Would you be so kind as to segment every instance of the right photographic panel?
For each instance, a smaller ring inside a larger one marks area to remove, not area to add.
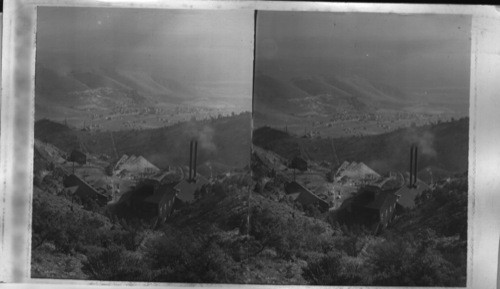
[[[257,11],[253,109],[252,170],[256,185],[250,204],[250,234],[261,244],[259,252],[252,254],[256,270],[266,267],[254,283],[329,285],[432,286],[465,287],[467,282],[468,218],[469,103],[471,48],[471,17],[466,15],[434,15],[277,11]]]

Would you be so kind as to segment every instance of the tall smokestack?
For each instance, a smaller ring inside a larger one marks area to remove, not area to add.
[[[413,183],[413,167],[414,149],[414,145],[411,145],[410,154],[410,162],[409,179],[408,186],[411,187]]]
[[[191,140],[190,143],[190,147],[189,164],[189,176],[188,180],[191,180],[192,178],[192,164],[193,148],[193,140]]]
[[[197,173],[197,164],[196,166],[197,160],[197,141],[194,141],[194,158],[193,167],[194,171],[193,176],[193,181],[195,181]]]
[[[418,148],[419,147],[415,146],[414,153],[414,163],[413,174],[414,172],[413,178],[413,182],[412,186],[415,187],[416,185],[417,180],[418,162]]]

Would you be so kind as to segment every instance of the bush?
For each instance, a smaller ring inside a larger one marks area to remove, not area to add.
[[[310,284],[317,285],[357,285],[363,278],[359,268],[352,262],[351,262],[339,253],[331,252],[326,256],[315,262],[310,262],[307,267],[303,269],[302,275]]]
[[[168,282],[212,283],[228,283],[237,281],[236,265],[230,254],[219,245],[220,241],[216,234],[209,232],[204,233],[194,232],[188,228],[180,230],[172,228],[168,228],[164,236],[156,239],[147,244],[146,257],[149,261],[152,270],[156,272],[153,281]]]
[[[109,244],[116,243],[120,245],[127,245],[130,249],[129,240],[126,236],[127,232],[122,231],[120,234],[125,235],[113,237],[111,232],[102,229],[104,225],[102,220],[87,214],[78,215],[78,213],[71,211],[60,211],[53,209],[47,201],[41,201],[36,198],[33,202],[32,219],[33,217],[32,230],[32,237],[33,249],[35,249],[47,241],[52,242],[58,251],[66,254],[78,251],[85,252],[85,246],[101,246],[107,242],[104,240],[109,240]]]
[[[250,229],[249,234],[257,240],[261,245],[260,252],[267,248],[271,248],[275,249],[279,257],[286,259],[292,259],[303,255],[308,251],[315,251],[323,253],[327,251],[331,248],[332,244],[330,237],[324,235],[325,227],[320,225],[320,223],[315,223],[306,218],[288,218],[273,214],[269,208],[253,208],[250,220]]]
[[[34,200],[32,214],[33,212],[32,223],[32,240],[34,249],[41,245],[46,241],[52,241],[56,247],[56,249],[64,253],[69,253],[74,251],[80,244],[79,240],[85,236],[81,234],[82,228],[78,223],[78,219],[70,212],[61,212],[53,210],[50,205],[45,201]]]
[[[92,279],[99,280],[122,281],[149,281],[150,277],[146,265],[138,258],[133,256],[121,247],[113,246],[109,248],[100,250],[98,249],[88,253],[87,260],[83,262],[82,271]]]
[[[432,234],[415,239],[409,234],[403,237],[391,240],[385,241],[371,248],[369,255],[368,263],[371,271],[371,284],[383,286],[465,286],[465,283],[461,284],[460,272],[457,271],[451,263],[444,259],[440,252],[435,249],[435,238]]]

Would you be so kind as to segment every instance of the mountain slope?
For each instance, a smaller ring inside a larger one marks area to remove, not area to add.
[[[327,160],[335,164],[334,157],[332,153],[332,144],[334,145],[340,164],[344,161],[362,161],[377,172],[382,173],[393,170],[402,171],[407,171],[409,163],[409,148],[412,143],[417,143],[420,149],[419,154],[419,167],[424,168],[428,166],[434,166],[439,169],[454,172],[462,172],[468,169],[468,133],[469,122],[467,117],[461,120],[433,125],[398,130],[393,132],[373,136],[340,138],[331,140],[323,138],[319,139],[300,138],[268,127],[262,127],[253,132],[253,144],[276,153],[281,156],[290,159],[297,155],[306,153],[315,161]]]
[[[189,156],[189,141],[193,138],[197,138],[199,142],[198,151],[198,164],[201,165],[209,161],[217,166],[243,167],[249,164],[251,139],[251,117],[249,112],[231,117],[226,117],[209,121],[200,121],[183,123],[172,126],[155,129],[139,130],[127,130],[115,132],[93,132],[77,130],[49,120],[40,120],[35,123],[35,138],[50,143],[63,150],[70,151],[76,148],[80,148],[94,154],[106,154],[118,159],[122,154],[132,155],[141,155],[160,168],[170,165],[187,165]]]

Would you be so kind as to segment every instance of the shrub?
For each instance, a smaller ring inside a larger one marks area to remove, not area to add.
[[[326,256],[315,262],[310,262],[303,270],[302,276],[311,284],[316,285],[354,285],[359,283],[363,278],[358,267],[339,253],[331,252]]]
[[[129,254],[123,247],[112,246],[112,247],[100,250],[98,249],[88,253],[87,260],[83,262],[82,271],[93,279],[99,280],[132,281],[149,281],[150,277],[147,268],[142,260]]]
[[[218,244],[222,241],[216,235],[209,232],[203,234],[195,233],[189,229],[178,230],[173,228],[169,228],[165,235],[159,238],[153,240],[147,244],[146,256],[150,263],[151,269],[157,272],[153,281],[168,282],[212,283],[214,282],[225,283],[234,282],[237,278],[235,262],[228,253]]]
[[[280,258],[290,259],[304,255],[305,252],[310,251],[324,252],[330,249],[331,245],[331,239],[323,234],[325,229],[319,222],[315,223],[306,218],[287,218],[273,214],[269,208],[253,208],[250,220],[250,229],[249,234],[261,243],[260,252],[266,248],[274,248]]]
[[[368,262],[371,272],[371,281],[372,285],[391,286],[397,285],[402,286],[463,286],[466,284],[460,284],[462,278],[457,278],[460,274],[454,269],[452,264],[444,259],[440,252],[435,249],[435,242],[431,241],[434,238],[432,234],[427,237],[423,237],[415,239],[412,235],[408,234],[402,237],[385,241],[372,247],[369,254]]]

